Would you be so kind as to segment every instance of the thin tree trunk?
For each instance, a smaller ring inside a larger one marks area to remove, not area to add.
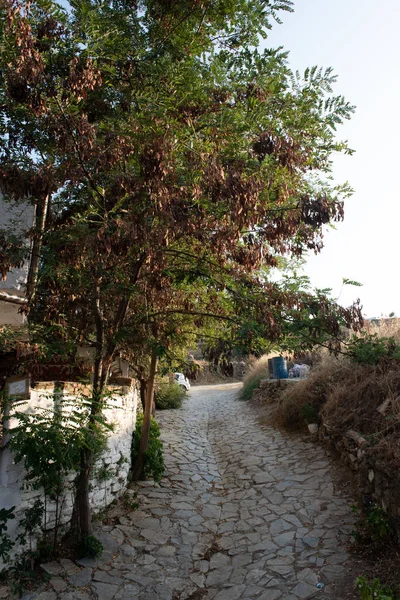
[[[76,514],[74,520],[78,528],[78,539],[83,536],[92,534],[92,525],[89,501],[89,484],[92,465],[92,452],[86,449],[81,451],[80,470],[77,483],[76,491],[74,513],[76,509]]]
[[[95,360],[91,409],[88,427],[96,428],[96,416],[102,411],[102,397],[107,381],[109,369],[116,349],[115,337],[123,323],[129,306],[130,294],[122,298],[117,309],[113,324],[106,343],[105,337],[104,318],[101,305],[101,265],[99,265],[98,277],[95,288],[94,307],[94,315],[96,326],[96,355]],[[93,459],[93,453],[87,449],[82,449],[80,471],[77,478],[76,491],[71,529],[75,526],[79,537],[86,535],[91,535],[92,531],[91,515],[89,503],[89,484]],[[130,283],[133,284],[137,281],[141,268],[144,263],[146,255],[143,253],[138,261],[130,278]]]
[[[39,265],[41,249],[49,203],[49,194],[48,194],[37,203],[36,210],[35,227],[32,246],[29,269],[26,286],[26,295],[28,303],[32,301],[35,295]]]
[[[103,376],[105,367],[103,354],[104,348],[104,319],[101,307],[101,290],[100,285],[101,279],[100,276],[96,284],[94,302],[94,312],[96,327],[96,351],[90,415],[87,426],[90,428],[96,428],[96,417],[101,410],[101,400],[105,382]],[[80,469],[76,482],[76,491],[72,522],[72,527],[76,527],[78,538],[85,535],[91,535],[92,531],[91,514],[89,502],[89,484],[93,460],[93,454],[91,450],[87,448],[81,448]]]
[[[132,476],[134,480],[138,480],[142,476],[144,467],[144,453],[147,451],[149,438],[154,391],[154,385],[157,363],[157,357],[155,348],[152,352],[149,379],[147,385],[146,401],[144,415],[139,452],[135,465],[133,467]]]
[[[146,379],[140,378],[139,382],[140,384],[140,398],[143,410],[143,412],[145,411],[146,399],[146,393],[147,383]]]

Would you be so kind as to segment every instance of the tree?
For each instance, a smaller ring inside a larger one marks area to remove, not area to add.
[[[330,96],[335,78],[331,70],[308,69],[303,78],[290,72],[284,51],[254,49],[259,33],[265,34],[279,10],[290,10],[290,1],[202,0],[120,2],[99,4],[86,0],[75,0],[68,13],[48,0],[25,3],[21,0],[3,0],[1,77],[0,186],[11,201],[28,197],[37,207],[26,311],[48,350],[81,343],[94,345],[96,352],[90,426],[94,428],[114,353],[124,346],[128,329],[140,338],[145,329],[156,325],[157,336],[167,331],[173,315],[188,315],[196,328],[209,318],[231,321],[238,331],[241,316],[250,312],[265,336],[275,339],[280,335],[285,312],[296,308],[299,297],[251,274],[262,265],[276,266],[279,254],[301,255],[305,249],[321,250],[323,225],[343,218],[343,198],[350,192],[346,186],[331,186],[324,175],[329,171],[332,151],[349,151],[346,144],[335,141],[335,126],[351,115],[352,107],[341,97]],[[77,495],[81,533],[91,533],[88,488],[92,457],[89,451],[82,453]],[[193,293],[193,286],[200,286],[203,295]]]

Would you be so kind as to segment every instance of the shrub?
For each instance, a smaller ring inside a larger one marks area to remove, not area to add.
[[[160,432],[158,424],[156,420],[152,417],[151,421],[149,437],[148,448],[144,455],[144,462],[143,477],[152,476],[156,482],[160,481],[165,470],[163,456],[163,445],[160,439]],[[131,450],[132,466],[136,461],[139,451],[144,414],[138,414],[137,419],[136,426],[132,441],[132,452]]]
[[[273,425],[290,430],[305,430],[305,413],[310,407],[317,411],[318,419],[329,429],[331,437],[341,439],[347,431],[353,430],[366,439],[375,458],[391,472],[397,472],[400,467],[400,446],[398,433],[400,424],[400,370],[397,361],[386,359],[378,365],[358,364],[348,357],[326,357],[323,362],[311,371],[307,379],[296,382],[282,392],[279,401],[269,419]]]
[[[380,545],[386,543],[389,537],[393,532],[393,528],[386,512],[380,507],[375,504],[371,504],[361,513],[359,522],[356,524],[355,529],[352,534],[356,542],[360,544],[369,544]]]
[[[250,400],[252,397],[253,391],[258,388],[262,379],[268,378],[268,359],[271,355],[264,355],[253,364],[250,368],[248,373],[244,379],[242,389],[240,393],[240,398],[243,400]]]
[[[395,600],[396,596],[392,590],[388,587],[381,584],[380,580],[376,578],[370,583],[365,576],[359,576],[356,581],[356,588],[360,595],[360,600]]]
[[[380,337],[376,333],[372,335],[364,335],[361,337],[354,337],[348,346],[348,353],[354,361],[360,364],[371,365],[377,365],[385,359],[400,359],[400,345],[398,345],[393,337],[390,338]]]
[[[166,409],[176,409],[181,407],[183,400],[185,396],[186,392],[182,387],[173,382],[171,383],[161,383],[155,391],[154,397],[156,408],[161,410]]]
[[[103,546],[101,542],[95,536],[91,535],[86,535],[82,537],[79,547],[79,554],[80,558],[88,557],[95,558],[101,555],[103,551]]]

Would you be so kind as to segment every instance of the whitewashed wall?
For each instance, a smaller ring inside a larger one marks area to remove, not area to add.
[[[94,466],[93,475],[90,486],[90,504],[94,513],[102,510],[116,498],[123,494],[127,484],[130,465],[130,458],[132,434],[136,424],[136,417],[138,398],[136,387],[124,388],[115,386],[110,388],[113,400],[105,411],[105,417],[107,422],[114,425],[114,430],[108,434],[107,448]],[[9,521],[8,532],[13,540],[18,533],[18,522],[24,515],[27,508],[31,507],[36,499],[41,498],[44,502],[44,495],[41,490],[33,490],[24,484],[24,470],[21,464],[14,464],[12,453],[8,450],[4,450],[0,455],[0,508],[10,508],[15,506],[16,519]],[[39,408],[53,408],[53,401],[51,395],[54,384],[39,385],[31,391],[29,400],[19,410],[26,412],[33,412]],[[71,519],[73,504],[73,483],[76,473],[71,473],[68,479],[62,513],[62,523],[68,523]],[[47,528],[50,529],[54,523],[56,509],[54,501],[47,504]],[[76,384],[67,384],[63,397],[72,398],[83,388]],[[100,469],[104,470],[104,466],[109,472],[109,478],[99,482],[96,476]],[[0,572],[3,565],[0,560]],[[9,427],[13,426],[12,419]],[[18,551],[20,547],[13,550]]]
[[[9,228],[14,232],[26,234],[32,227],[34,219],[34,206],[28,202],[13,203],[11,204],[5,201],[0,194],[0,229],[6,230]],[[0,290],[13,295],[23,296],[28,272],[29,261],[27,261],[20,269],[12,269],[8,274],[6,280],[0,279]],[[25,323],[25,316],[19,312],[20,306],[0,301],[0,325],[7,325],[15,327],[19,327]]]

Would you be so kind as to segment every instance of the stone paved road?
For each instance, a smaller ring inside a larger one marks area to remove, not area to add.
[[[322,449],[259,424],[257,412],[247,404],[237,400],[238,384],[195,387],[181,410],[161,412],[159,416],[166,453],[167,472],[159,487],[144,482],[138,489],[140,509],[120,518],[117,526],[103,526],[96,534],[103,539],[106,551],[101,560],[83,559],[80,572],[69,560],[51,564],[53,591],[45,591],[35,597],[44,600],[87,600],[96,596],[101,600],[198,600],[203,598],[207,600],[294,600],[316,598],[341,600],[345,596],[346,572],[350,563],[345,548],[353,522],[348,500],[335,492],[328,462]]]

